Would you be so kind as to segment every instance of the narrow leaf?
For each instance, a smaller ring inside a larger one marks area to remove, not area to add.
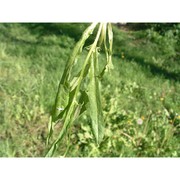
[[[108,33],[109,47],[108,62],[108,68],[110,69],[114,69],[112,62],[112,53],[113,39],[113,35],[112,28],[110,23],[108,23]]]
[[[54,122],[57,120],[56,118],[59,113],[57,108],[61,107],[66,105],[63,103],[68,101],[67,96],[68,98],[67,94],[69,93],[70,89],[69,84],[66,83],[69,82],[70,77],[72,68],[73,68],[77,55],[81,52],[85,42],[92,33],[95,28],[97,24],[98,23],[92,23],[85,31],[82,36],[80,40],[77,43],[74,49],[72,54],[66,64],[65,69],[62,76],[61,80],[59,84],[58,91],[56,95],[55,104],[53,108],[52,117],[52,122]]]
[[[58,137],[52,144],[49,150],[46,155],[46,157],[50,157],[54,155],[53,154],[57,148],[58,144],[62,139],[67,131],[68,128],[72,123],[74,119],[74,117],[73,117],[76,111],[77,106],[78,108],[76,101],[75,102],[76,94],[74,89],[70,94],[69,102],[65,110],[66,113],[63,126]]]
[[[91,118],[92,130],[96,140],[97,144],[100,144],[101,140],[102,141],[104,134],[104,127],[103,114],[101,105],[100,94],[99,80],[97,74],[98,76],[98,66],[97,49],[93,55],[92,54],[91,65],[89,75],[90,75],[90,79],[88,91],[89,105],[89,113]]]
[[[97,33],[96,38],[85,60],[84,64],[80,73],[78,79],[76,79],[71,83],[70,83],[72,86],[69,85],[69,74],[67,74],[66,73],[71,71],[72,67],[71,62],[70,63],[70,67],[68,62],[61,80],[58,91],[57,96],[57,98],[59,93],[60,95],[61,85],[62,83],[62,86],[68,87],[67,91],[69,91],[68,100],[67,106],[65,108],[58,116],[54,118],[56,120],[60,118],[60,116],[63,117],[63,122],[64,120],[63,126],[60,132],[58,137],[52,144],[49,150],[46,155],[46,157],[51,157],[57,148],[59,143],[67,132],[68,128],[72,125],[73,121],[78,117],[80,113],[84,112],[83,105],[85,105],[87,104],[86,97],[81,95],[81,98],[79,98],[81,84],[84,79],[87,75],[89,71],[90,65],[89,61],[92,54],[93,54],[97,44],[102,27],[102,24],[101,24]],[[101,137],[101,135],[102,134],[98,133],[98,136]],[[57,107],[57,105],[55,102],[55,107]],[[97,131],[101,131],[102,128],[99,128],[101,129]],[[58,102],[58,99],[56,99],[56,102]],[[53,118],[51,123],[52,125],[53,120]],[[99,139],[100,139],[99,137],[98,141],[99,143]],[[100,112],[99,110],[98,114]],[[73,89],[72,87],[73,85]]]
[[[84,32],[81,38],[77,43],[73,50],[73,52],[66,64],[65,69],[62,76],[61,80],[59,84],[58,89],[56,96],[55,102],[52,111],[52,118],[50,119],[49,126],[49,133],[47,139],[47,143],[48,143],[50,138],[52,135],[55,123],[58,121],[58,115],[63,114],[58,110],[65,108],[69,99],[69,92],[71,91],[69,83],[70,75],[71,75],[71,71],[74,65],[76,58],[80,52],[81,52],[85,42],[92,33],[95,28],[97,24],[98,23],[92,23]],[[74,87],[72,88],[75,88],[76,82],[76,80],[73,84]]]

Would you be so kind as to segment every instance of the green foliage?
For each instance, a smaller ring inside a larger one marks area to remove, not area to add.
[[[179,48],[175,43],[176,55],[170,56],[166,53],[160,51],[160,49],[164,49],[163,45],[153,38],[148,36],[148,30],[140,30],[134,31],[130,29],[119,29],[113,25],[113,58],[114,70],[109,73],[105,73],[100,88],[105,130],[103,140],[97,148],[91,128],[91,120],[89,115],[85,112],[88,100],[87,92],[83,91],[87,86],[82,86],[79,95],[85,97],[78,100],[85,103],[80,112],[81,116],[73,122],[73,126],[60,143],[60,146],[54,154],[57,158],[61,154],[67,157],[176,157],[180,157],[180,109],[180,82],[179,74],[180,70],[178,54]],[[61,34],[52,29],[41,27],[41,23],[33,27],[29,24],[14,24],[0,24],[0,156],[5,157],[43,157],[47,150],[45,144],[48,132],[48,122],[50,118],[54,97],[57,92],[59,79],[62,75],[67,61],[71,54],[76,41],[72,30],[72,35],[68,36],[70,32]],[[83,51],[74,67],[72,76],[76,78],[71,79],[71,86],[76,86],[77,76],[82,66],[87,55],[87,51]],[[100,71],[102,74],[105,64],[104,59],[107,57],[103,48],[98,58]],[[59,136],[59,131],[62,127],[64,121],[61,121],[55,126],[54,137]],[[77,31],[80,29],[78,33],[81,36],[83,29],[77,24]],[[76,25],[66,24],[74,29]],[[169,42],[167,36],[165,41]],[[52,142],[56,139],[52,137]],[[165,35],[160,34],[161,38]]]
[[[90,129],[87,125],[83,124],[81,126],[81,131],[77,135],[76,143],[78,141],[78,145],[74,143],[72,148],[71,154],[67,154],[67,156],[73,156],[71,155],[82,157],[100,157],[98,156],[105,157],[165,157],[163,156],[170,157],[179,157],[179,149],[178,140],[173,137],[174,130],[176,129],[165,120],[162,124],[162,118],[157,119],[156,117],[151,123],[148,119],[143,120],[143,125],[138,125],[135,118],[133,118],[133,112],[119,112],[117,117],[112,116],[112,120],[106,127],[104,139],[99,148],[94,144],[92,136]]]
[[[104,134],[104,129],[103,114],[101,105],[100,92],[100,86],[98,77],[99,73],[99,68],[98,55],[97,48],[92,56],[91,65],[89,75],[90,76],[89,79],[90,80],[88,88],[89,109],[89,113],[92,120],[92,128],[97,144],[100,144],[101,140],[102,141]]]
[[[63,125],[58,137],[56,139],[52,144],[49,150],[46,155],[48,157],[53,155],[57,148],[59,144],[72,125],[73,121],[79,117],[83,106],[83,111],[86,111],[84,104],[88,104],[88,109],[91,118],[92,130],[96,141],[98,145],[99,145],[103,138],[104,134],[103,115],[101,106],[100,93],[99,80],[99,76],[103,74],[106,68],[110,68],[109,66],[110,62],[112,67],[111,57],[112,53],[112,40],[113,38],[111,25],[108,23],[108,36],[109,48],[107,48],[106,41],[106,24],[100,23],[98,31],[96,37],[92,45],[89,46],[89,50],[84,62],[82,68],[78,74],[74,78],[72,75],[74,65],[78,54],[82,52],[83,46],[88,38],[93,32],[95,28],[97,23],[94,23],[86,29],[83,34],[81,39],[77,43],[68,62],[67,63],[61,79],[56,97],[55,104],[53,108],[52,117],[50,121],[49,134],[47,140],[47,144],[54,131],[54,126],[59,122],[57,121],[63,120]],[[104,68],[102,73],[99,72],[98,51],[99,47],[97,45],[99,40],[99,44],[104,43],[107,59],[107,63]],[[89,78],[88,89],[81,89],[82,83],[88,75],[89,70]],[[88,98],[83,96],[86,91]],[[63,112],[58,112],[60,108]],[[72,79],[72,81],[69,80]],[[89,103],[87,101],[88,99]],[[81,93],[80,92],[85,92]]]
[[[159,34],[158,32],[153,30],[154,29],[148,29],[147,32],[147,39],[151,41],[156,43],[160,47],[159,50],[163,55],[164,53],[165,58],[166,58],[174,57],[176,55],[176,51],[175,46],[177,42],[177,40],[174,36],[173,31],[171,30],[165,32],[164,35]]]
[[[146,89],[142,89],[141,94],[146,92],[149,96],[145,97],[141,96],[137,90],[142,88],[134,82],[124,82],[124,87],[122,90],[122,84],[115,88],[112,84],[106,87],[103,91],[103,106],[105,118],[105,133],[103,141],[97,149],[97,147],[93,140],[93,135],[91,131],[90,125],[88,125],[86,116],[82,117],[80,130],[74,132],[74,133],[71,137],[71,141],[74,142],[70,147],[71,151],[65,156],[70,157],[74,156],[77,157],[137,157],[179,157],[180,153],[180,149],[178,137],[180,118],[177,111],[173,111],[167,108],[162,99],[156,97],[155,92],[158,90],[153,91]],[[151,93],[155,95],[152,100]],[[177,106],[175,110],[178,110]]]

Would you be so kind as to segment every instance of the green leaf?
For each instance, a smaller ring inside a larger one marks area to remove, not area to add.
[[[84,33],[82,39],[81,44],[76,46],[70,59],[67,64],[61,80],[59,85],[58,92],[56,98],[53,114],[52,118],[50,122],[50,131],[49,135],[51,136],[53,131],[53,126],[59,119],[63,118],[63,125],[58,137],[52,144],[49,150],[46,155],[46,157],[51,157],[54,153],[63,137],[67,132],[69,128],[72,124],[74,120],[78,118],[86,109],[87,104],[89,103],[90,114],[92,121],[92,127],[94,135],[98,144],[100,143],[103,137],[104,131],[103,118],[101,104],[100,99],[99,82],[97,76],[99,72],[98,68],[97,47],[97,43],[100,36],[100,33],[102,29],[102,25],[101,23],[94,42],[91,47],[82,67],[81,71],[78,74],[74,79],[70,77],[75,58],[78,52],[77,49],[81,51],[83,44],[87,38],[87,34],[93,31],[91,28],[91,31],[87,31],[88,33]],[[90,73],[90,81],[88,99],[86,92],[81,90],[81,85],[85,78],[88,74],[90,68],[91,69]],[[62,104],[64,104],[64,109],[57,115],[56,113],[57,107],[61,107]],[[96,57],[90,63],[90,59],[92,56]],[[72,80],[70,83],[70,78]],[[95,107],[95,111],[94,109],[93,105]],[[95,24],[94,27],[95,29]]]
[[[75,114],[77,107],[78,107],[76,102],[75,99],[75,89],[72,93],[71,91],[71,96],[73,96],[68,105],[64,111],[66,113],[63,126],[58,137],[52,144],[49,150],[46,155],[46,157],[51,157],[54,153],[57,148],[59,142],[61,141],[65,134],[68,128],[72,123],[74,119],[74,117],[76,113]]]
[[[111,25],[109,22],[108,27],[108,33],[109,47],[108,62],[108,69],[114,69],[112,62],[112,53],[113,39],[113,34]]]
[[[67,63],[60,82],[58,88],[58,90],[56,96],[54,105],[52,111],[52,117],[49,122],[49,133],[47,138],[47,142],[48,144],[49,140],[53,133],[54,126],[58,121],[60,116],[61,118],[64,113],[65,113],[65,111],[61,112],[58,110],[64,108],[67,106],[69,99],[69,94],[71,90],[76,87],[78,82],[76,78],[75,81],[70,84],[69,85],[69,81],[72,69],[75,63],[76,58],[80,52],[81,52],[85,42],[92,33],[95,28],[97,24],[98,23],[92,23],[84,32],[81,38],[77,43],[73,50],[72,54],[67,62]],[[70,86],[70,85],[74,87],[72,89]]]
[[[106,32],[107,26],[106,28],[107,24],[105,23],[103,23],[101,34],[98,45],[100,47],[104,40],[105,42],[106,40]]]
[[[99,68],[98,70],[98,64],[97,49],[92,56],[91,62],[90,73],[89,71],[90,80],[88,89],[89,107],[89,112],[91,119],[92,131],[96,140],[97,144],[100,144],[101,140],[102,141],[104,134],[104,127],[103,114],[101,105],[100,92],[99,80],[97,75],[98,75]]]
[[[67,62],[67,63],[60,82],[59,84],[58,91],[56,95],[55,103],[53,108],[52,115],[52,122],[55,122],[57,119],[57,115],[59,114],[58,110],[59,106],[60,108],[62,107],[64,108],[67,104],[68,98],[68,94],[70,90],[70,85],[68,84],[70,77],[72,68],[73,68],[76,58],[80,52],[81,52],[85,42],[92,33],[95,28],[97,24],[98,23],[92,23],[85,31],[82,36],[80,40],[77,43],[73,50],[72,54]]]

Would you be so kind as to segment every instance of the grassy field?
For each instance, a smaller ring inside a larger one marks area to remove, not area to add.
[[[113,59],[114,69],[110,74],[106,74],[102,82],[102,104],[104,113],[106,128],[104,140],[99,147],[96,146],[90,129],[89,120],[86,114],[76,121],[70,136],[70,142],[65,139],[55,156],[80,157],[180,157],[180,70],[179,49],[178,40],[174,39],[171,35],[163,36],[151,30],[136,30],[114,27],[114,46]],[[72,51],[74,45],[81,35],[87,24],[0,24],[0,157],[42,157],[47,150],[45,144],[48,131],[48,123],[52,107],[55,97],[59,81],[63,71],[65,63]],[[105,56],[102,51],[100,59],[102,62]]]

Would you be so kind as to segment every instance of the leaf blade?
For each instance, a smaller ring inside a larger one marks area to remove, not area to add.
[[[91,65],[89,75],[90,75],[90,79],[88,91],[89,105],[89,112],[91,120],[92,130],[93,133],[97,143],[98,145],[102,141],[104,134],[104,128],[103,113],[101,104],[100,93],[100,89],[98,75],[98,70],[99,72],[98,66],[97,49],[96,52],[93,54],[96,56],[92,56]]]

